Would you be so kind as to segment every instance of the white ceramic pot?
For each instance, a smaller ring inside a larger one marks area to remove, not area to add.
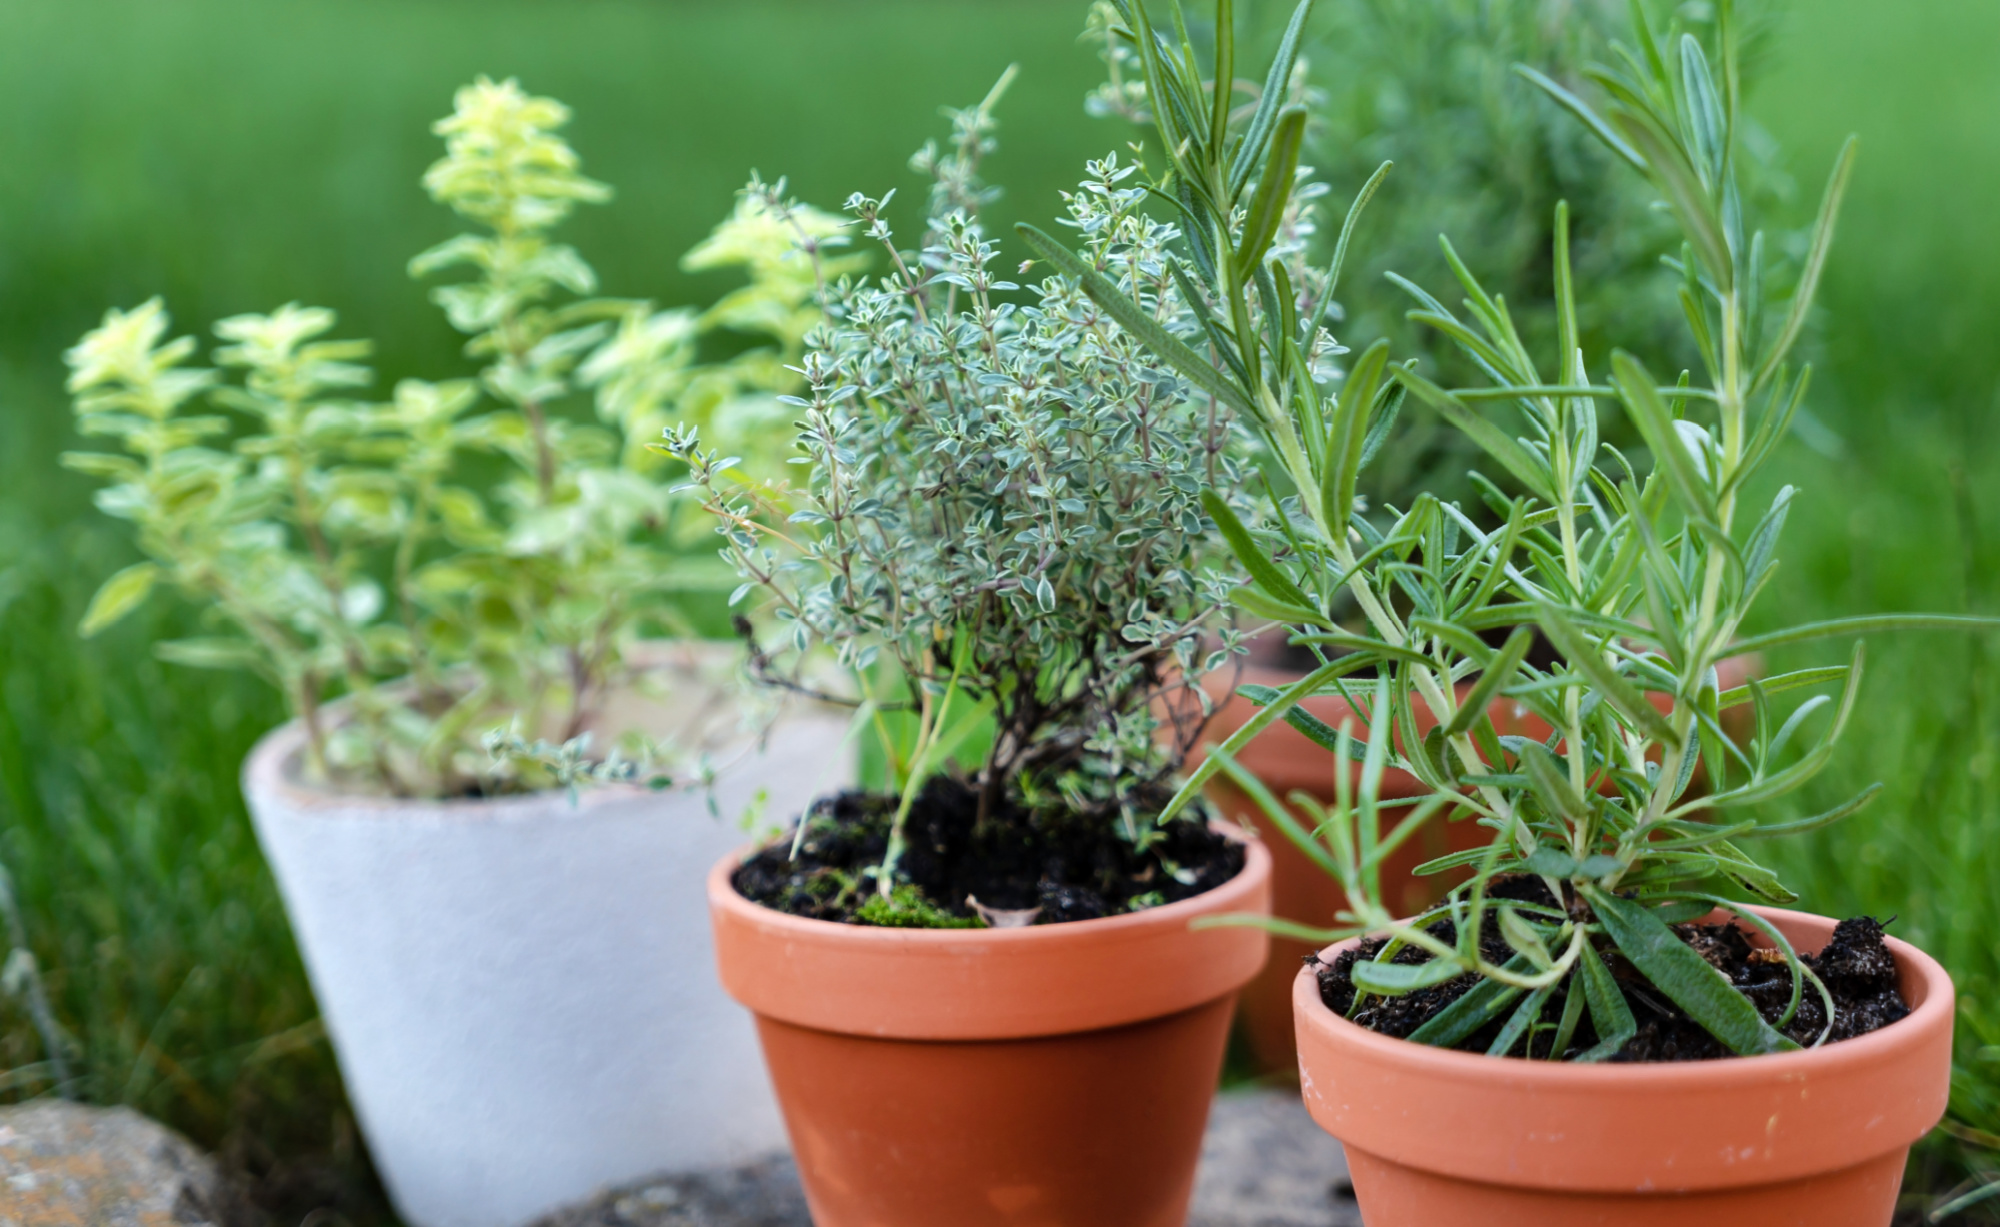
[[[809,707],[780,717],[763,744],[723,770],[716,785],[717,818],[702,793],[622,786],[487,800],[423,802],[332,794],[300,783],[303,730],[290,724],[265,737],[246,762],[243,785],[260,841],[277,879],[370,1152],[401,1215],[415,1227],[509,1227],[603,1187],[660,1172],[735,1162],[786,1144],[749,1015],[721,991],[711,947],[703,879],[716,860],[748,839],[736,818],[762,789],[768,818],[790,820],[814,796],[850,782],[843,714]]]

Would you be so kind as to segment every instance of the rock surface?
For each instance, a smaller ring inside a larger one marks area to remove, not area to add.
[[[1338,1144],[1312,1124],[1294,1090],[1236,1091],[1219,1096],[1212,1111],[1188,1227],[1360,1227],[1361,1220],[1347,1183],[1347,1170]],[[781,1154],[745,1167],[719,1172],[659,1177],[604,1194],[596,1200],[540,1219],[533,1227],[811,1227],[792,1161]]]
[[[1295,1088],[1229,1092],[1218,1097],[1212,1109],[1188,1227],[1362,1227],[1340,1144],[1318,1127],[1309,1116]]]
[[[177,1133],[126,1108],[95,1108],[59,1101],[39,1101],[0,1109],[0,1227],[234,1227],[240,1220],[213,1162]]]

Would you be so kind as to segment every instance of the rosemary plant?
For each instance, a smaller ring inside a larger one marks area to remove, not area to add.
[[[1476,0],[1320,0],[1301,36],[1299,59],[1286,97],[1308,111],[1304,160],[1327,190],[1352,196],[1386,160],[1395,162],[1349,255],[1348,280],[1374,284],[1392,270],[1426,285],[1453,276],[1435,238],[1450,233],[1490,293],[1507,298],[1510,317],[1531,353],[1545,353],[1556,344],[1556,305],[1548,258],[1555,203],[1570,202],[1575,325],[1585,345],[1597,350],[1610,338],[1682,366],[1695,361],[1673,285],[1647,274],[1674,243],[1672,219],[1657,211],[1644,184],[1545,96],[1514,87],[1513,64],[1524,63],[1572,89],[1623,24],[1626,0],[1576,0],[1499,4]],[[1407,504],[1417,492],[1473,501],[1468,511],[1484,525],[1487,515],[1464,477],[1478,450],[1439,416],[1420,410],[1402,422],[1397,444],[1364,470],[1357,486],[1372,507]],[[1394,297],[1369,296],[1330,308],[1328,318],[1349,334],[1382,338],[1439,383],[1478,377],[1447,336],[1404,318]],[[1111,0],[1098,0],[1088,34],[1100,44],[1112,78],[1088,99],[1092,112],[1151,124],[1139,51],[1121,36]],[[1790,200],[1792,183],[1779,167],[1777,142],[1741,115],[1735,163],[1747,202],[1767,208]],[[1738,3],[1746,81],[1766,59],[1776,3]],[[1290,8],[1261,3],[1247,6],[1244,38],[1266,38]],[[1628,451],[1643,443],[1617,415],[1603,413],[1604,438]],[[1713,30],[1713,6],[1686,6],[1683,16],[1698,35]],[[1773,246],[1789,252],[1806,241],[1803,231],[1774,232]],[[1239,79],[1236,92],[1255,98],[1256,86]],[[1510,475],[1493,475],[1515,493]]]
[[[368,402],[367,342],[332,339],[333,311],[295,305],[218,322],[212,367],[197,366],[195,338],[169,339],[169,315],[158,300],[107,317],[68,354],[80,432],[115,439],[124,453],[70,453],[64,463],[107,481],[99,507],[134,524],[146,559],[109,578],[90,605],[81,633],[94,636],[168,584],[207,604],[218,634],[158,645],[161,657],[190,666],[252,669],[282,687],[307,734],[310,773],[343,787],[417,796],[512,790],[655,772],[654,746],[586,755],[586,726],[609,691],[629,678],[624,649],[642,627],[666,625],[673,589],[717,581],[659,546],[677,510],[642,443],[670,416],[702,415],[765,441],[747,465],[773,471],[783,438],[741,428],[794,382],[781,363],[795,357],[809,311],[790,246],[754,208],[739,210],[690,259],[747,266],[752,283],[705,315],[592,296],[596,274],[554,231],[576,206],[609,198],[557,133],[569,116],[562,104],[483,79],[457,92],[455,113],[435,125],[448,150],[423,178],[429,193],[474,227],[415,258],[413,276],[467,269],[471,275],[432,292],[481,365],[476,378],[399,381],[387,403]],[[753,332],[775,344],[714,366],[698,361],[698,337],[715,326]],[[506,474],[492,490],[469,484],[482,455],[501,457]],[[566,416],[563,407],[594,388],[601,426]],[[795,223],[822,232],[831,220],[807,213]]]
[[[1234,489],[1227,411],[1157,366],[1134,337],[1063,275],[1028,286],[1022,303],[978,214],[991,193],[976,172],[994,143],[994,108],[1008,77],[979,105],[953,113],[953,140],[913,159],[933,180],[926,228],[914,249],[898,246],[878,199],[856,194],[846,208],[889,268],[879,281],[829,277],[821,287],[827,323],[809,338],[797,408],[805,483],[787,499],[762,498],[723,477],[727,462],[690,427],[670,432],[664,449],[686,461],[723,536],[722,552],[778,621],[787,655],[827,649],[858,681],[849,701],[879,731],[888,712],[915,716],[915,744],[890,747],[900,795],[873,886],[883,899],[895,892],[912,804],[923,786],[990,730],[976,767],[960,774],[975,795],[981,833],[1067,827],[1111,831],[1142,855],[1164,838],[1155,818],[1194,727],[1173,748],[1155,742],[1154,699],[1210,669],[1234,644],[1204,645],[1231,586],[1202,568],[1214,531],[1199,502],[1203,488]],[[1137,301],[1150,329],[1189,333],[1198,328],[1167,269],[1176,228],[1147,216],[1132,166],[1112,156],[1090,164],[1063,221],[1083,238],[1088,265]],[[800,245],[820,261],[826,242],[799,226]],[[764,207],[788,218],[796,207],[771,189]]]
[[[1302,355],[1326,343],[1316,313],[1296,310],[1279,271],[1258,263],[1255,240],[1289,187],[1305,114],[1294,108],[1273,113],[1274,148],[1232,254],[1232,183],[1242,171],[1204,120],[1204,87],[1187,41],[1158,38],[1137,2],[1123,10],[1145,58],[1150,92],[1182,100],[1158,116],[1174,161],[1159,190],[1188,208],[1190,241],[1172,256],[1192,300],[1207,309],[1210,359],[1157,330],[1146,334],[1161,360],[1256,425],[1298,493],[1269,510],[1273,527],[1253,532],[1220,499],[1207,501],[1251,578],[1236,600],[1319,653],[1319,667],[1281,692],[1189,778],[1168,812],[1224,770],[1349,893],[1333,928],[1287,930],[1313,941],[1385,934],[1379,955],[1352,967],[1358,1001],[1475,977],[1473,985],[1411,1038],[1450,1046],[1505,1018],[1491,1049],[1596,1061],[1621,1049],[1636,1027],[1603,959],[1612,949],[1730,1051],[1755,1054],[1798,1046],[1786,1033],[1811,974],[1778,932],[1739,901],[1795,898],[1743,848],[1747,841],[1828,824],[1867,804],[1874,787],[1816,818],[1765,826],[1746,816],[1757,805],[1797,788],[1828,762],[1858,694],[1863,656],[1718,690],[1717,661],[1784,645],[1893,627],[1992,625],[1990,620],[1910,615],[1851,618],[1746,636],[1743,625],[1772,571],[1792,489],[1751,508],[1752,480],[1786,434],[1810,375],[1788,364],[1825,262],[1855,147],[1840,152],[1788,302],[1770,302],[1765,239],[1745,229],[1736,171],[1740,134],[1737,36],[1727,0],[1717,10],[1713,53],[1684,31],[1657,36],[1635,8],[1635,43],[1589,74],[1604,98],[1596,107],[1531,69],[1522,71],[1650,184],[1684,234],[1677,289],[1701,368],[1666,385],[1632,353],[1612,353],[1607,384],[1590,380],[1579,338],[1564,207],[1554,210],[1557,352],[1537,366],[1502,300],[1487,293],[1446,244],[1471,322],[1409,283],[1419,321],[1449,337],[1484,376],[1478,385],[1446,390],[1370,346],[1331,397],[1312,378]],[[1501,527],[1484,531],[1461,507],[1421,494],[1380,530],[1355,512],[1355,476],[1390,411],[1393,385],[1437,410],[1526,491],[1513,499],[1478,477]],[[1722,907],[1771,937],[1791,968],[1791,1005],[1773,1025],[1670,926]],[[1357,788],[1339,771],[1333,808],[1294,794],[1307,826],[1234,762],[1232,754],[1279,717],[1362,765]],[[1493,831],[1489,847],[1427,864],[1474,871],[1434,912],[1396,918],[1378,888],[1383,859],[1431,820],[1468,817]],[[1620,405],[1651,453],[1650,473],[1598,439],[1598,403]],[[1547,741],[1498,736],[1486,712],[1503,694],[1549,724]],[[1331,729],[1294,705],[1323,691],[1346,695],[1364,727]],[[1082,270],[1086,291],[1137,332],[1147,317],[1114,286]],[[1391,765],[1423,781],[1425,796],[1383,799],[1377,785]],[[1722,732],[1722,711],[1751,706],[1756,731],[1739,747]],[[1501,875],[1525,875],[1546,889],[1540,902],[1494,891]],[[1839,689],[1780,712],[1779,695],[1829,684]],[[1528,660],[1537,634],[1560,656],[1546,669]],[[1586,1008],[1598,1043],[1579,1053],[1572,1046]],[[1212,79],[1230,80],[1228,40],[1221,40]],[[1494,959],[1481,939],[1497,928],[1507,954]],[[1336,617],[1342,587],[1360,615]]]

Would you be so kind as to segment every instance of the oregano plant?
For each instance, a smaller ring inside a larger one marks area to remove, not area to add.
[[[80,628],[89,637],[118,621],[163,585],[200,602],[214,633],[160,644],[158,654],[182,665],[255,670],[281,687],[306,731],[309,775],[339,788],[438,797],[699,769],[697,748],[630,744],[590,751],[587,727],[610,692],[634,678],[626,654],[636,635],[675,629],[674,592],[719,584],[714,568],[670,549],[677,522],[690,518],[644,444],[665,422],[691,416],[756,444],[742,465],[765,481],[780,471],[787,444],[770,413],[813,317],[810,270],[772,220],[747,202],[689,257],[696,266],[743,266],[751,282],[705,313],[597,296],[597,274],[556,232],[576,207],[610,198],[558,133],[570,116],[560,103],[484,78],[458,92],[453,114],[435,125],[447,152],[424,176],[425,189],[470,227],[410,262],[417,278],[457,277],[431,291],[477,364],[469,374],[438,381],[404,379],[375,401],[366,341],[336,339],[334,311],[294,304],[218,322],[207,366],[195,337],[174,337],[162,302],[112,312],[68,354],[79,431],[115,441],[120,451],[68,454],[65,464],[106,481],[99,507],[134,524],[145,559],[110,578],[96,595]],[[723,327],[768,341],[720,364],[701,361],[700,338]],[[833,220],[805,211],[789,224],[824,234]],[[595,421],[575,411],[594,399]]]
[[[1140,303],[1045,236],[1037,244],[1172,368],[1256,427],[1288,489],[1251,524],[1218,497],[1205,500],[1250,578],[1235,599],[1248,613],[1283,625],[1320,663],[1295,685],[1254,695],[1265,707],[1185,781],[1168,813],[1223,771],[1345,889],[1349,902],[1331,927],[1286,926],[1315,943],[1373,934],[1379,939],[1351,968],[1354,1012],[1367,1002],[1451,984],[1463,990],[1409,1038],[1449,1047],[1492,1033],[1487,1051],[1595,1061],[1619,1052],[1637,1028],[1606,960],[1614,955],[1728,1050],[1748,1055],[1823,1041],[1839,1023],[1831,996],[1781,933],[1742,903],[1795,898],[1749,850],[1751,841],[1827,825],[1867,804],[1876,788],[1807,820],[1760,824],[1755,808],[1796,789],[1830,761],[1860,691],[1862,656],[1719,689],[1719,661],[1872,629],[1993,626],[1992,620],[1926,615],[1870,616],[1750,633],[1751,610],[1772,576],[1792,488],[1765,495],[1755,483],[1799,410],[1811,373],[1790,363],[1827,258],[1855,146],[1841,150],[1788,296],[1761,234],[1748,228],[1735,170],[1740,146],[1737,32],[1728,2],[1717,7],[1712,47],[1681,30],[1656,35],[1635,6],[1634,42],[1589,75],[1603,98],[1594,105],[1531,69],[1521,74],[1568,110],[1662,199],[1686,241],[1671,267],[1699,368],[1664,379],[1632,352],[1587,361],[1579,339],[1564,206],[1554,211],[1555,353],[1531,354],[1501,299],[1487,293],[1448,244],[1466,318],[1408,281],[1416,321],[1445,335],[1484,378],[1473,386],[1443,388],[1373,344],[1328,393],[1307,360],[1331,340],[1260,246],[1290,187],[1305,113],[1271,105],[1272,148],[1246,213],[1231,192],[1247,176],[1185,36],[1162,37],[1136,0],[1119,7],[1144,66],[1170,165],[1153,189],[1185,214],[1187,238],[1167,256],[1187,301],[1205,316],[1200,347],[1150,326]],[[1473,474],[1491,517],[1485,528],[1463,508],[1422,493],[1378,523],[1357,513],[1356,474],[1383,437],[1401,395],[1413,397],[1465,435],[1523,494]],[[1769,1020],[1672,927],[1720,908],[1770,937],[1790,974],[1789,1004]],[[1334,806],[1294,793],[1302,823],[1233,757],[1278,718],[1361,767],[1357,780],[1336,769]],[[1471,877],[1423,916],[1396,917],[1380,888],[1383,861],[1429,823],[1450,819],[1490,829],[1486,848],[1433,860],[1419,872],[1469,871]],[[1553,730],[1545,740],[1497,734],[1488,707],[1503,695]],[[1598,404],[1617,405],[1646,446],[1643,457],[1601,443]],[[1359,722],[1331,729],[1297,705],[1322,692],[1344,696]],[[1788,1035],[1809,985],[1824,1000],[1817,1034]],[[1384,798],[1380,779],[1393,766],[1422,782],[1420,796]],[[1753,729],[1739,745],[1721,721],[1731,708],[1750,708]],[[1209,80],[1231,81],[1230,42],[1222,38]],[[1305,0],[1285,40],[1289,56],[1311,0]],[[1554,649],[1551,664],[1530,659],[1538,636]],[[1595,1043],[1576,1046],[1586,1014]]]

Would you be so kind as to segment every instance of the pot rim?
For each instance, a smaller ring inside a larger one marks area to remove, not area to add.
[[[1596,1089],[1629,1086],[1636,1091],[1675,1087],[1702,1087],[1741,1082],[1746,1061],[1755,1063],[1755,1072],[1783,1076],[1804,1067],[1858,1064],[1921,1041],[1920,1031],[1942,1024],[1949,1026],[1954,1007],[1954,987],[1943,965],[1911,943],[1885,934],[1885,942],[1901,969],[1908,969],[1925,993],[1907,1017],[1873,1032],[1813,1048],[1702,1061],[1586,1064],[1493,1057],[1454,1049],[1442,1049],[1376,1033],[1333,1012],[1320,998],[1311,965],[1302,967],[1295,981],[1295,1000],[1303,1003],[1309,995],[1313,1010],[1304,1014],[1331,1027],[1341,1042],[1398,1064],[1487,1081],[1489,1075],[1528,1090],[1589,1085]],[[1747,904],[1746,909],[1773,921],[1796,919],[1831,920],[1816,913]],[[1362,940],[1356,937],[1321,949],[1322,962]],[[1734,914],[1719,907],[1695,923],[1715,923]],[[1743,934],[1757,946],[1772,945],[1762,932],[1746,927]]]
[[[1123,915],[1013,929],[899,929],[798,917],[747,900],[731,880],[746,859],[746,849],[724,857],[709,871],[708,894],[721,979],[732,996],[761,1016],[833,1032],[921,1040],[1007,1039],[1095,1030],[1180,1012],[1235,992],[1263,967],[1269,934],[1251,925],[1191,929],[1197,917],[1269,912],[1272,864],[1269,849],[1250,832],[1215,823],[1245,850],[1244,865],[1231,879],[1187,899]]]
[[[776,840],[746,845],[723,858],[709,872],[709,892],[712,905],[753,919],[761,928],[800,935],[838,933],[856,943],[892,948],[919,946],[958,947],[970,940],[1006,945],[1048,945],[1076,939],[1079,932],[1091,937],[1159,926],[1184,917],[1190,920],[1210,914],[1236,914],[1213,906],[1223,896],[1249,895],[1255,891],[1253,868],[1268,876],[1271,853],[1261,838],[1233,824],[1212,820],[1208,825],[1245,849],[1245,863],[1231,878],[1203,892],[1175,902],[1120,915],[1015,928],[908,929],[799,917],[746,899],[733,885],[733,873]]]
[[[377,792],[349,792],[315,786],[298,779],[294,768],[303,750],[305,735],[303,723],[295,717],[260,737],[244,761],[240,784],[245,797],[274,797],[291,809],[318,817],[365,818],[424,816],[471,819],[502,817],[512,810],[544,811],[555,801],[565,813],[586,811],[611,801],[656,794],[651,789],[625,781],[578,789],[573,801],[561,788],[481,797],[399,797]]]
[[[1915,1003],[1909,1016],[1877,1031],[1812,1050],[1691,1062],[1583,1066],[1437,1049],[1368,1031],[1325,1008],[1309,966],[1292,985],[1303,1093],[1309,1111],[1322,1127],[1358,1151],[1387,1162],[1472,1184],[1622,1195],[1650,1195],[1778,1184],[1838,1171],[1904,1151],[1942,1119],[1949,1094],[1954,996],[1949,976],[1936,961],[1905,941],[1889,938],[1905,999]],[[1757,906],[1801,950],[1823,946],[1836,922],[1810,913]],[[1753,930],[1746,934],[1759,945],[1769,942]]]
[[[509,817],[514,810],[542,814],[556,801],[564,814],[581,813],[604,805],[644,797],[683,796],[695,790],[687,784],[659,790],[634,781],[594,784],[574,790],[559,788],[487,796],[399,797],[378,791],[348,791],[316,785],[300,778],[299,766],[306,738],[304,722],[296,716],[262,734],[246,756],[238,778],[244,797],[270,797],[301,813],[354,819],[427,817],[478,820]],[[725,640],[644,640],[636,649],[651,658],[642,666],[649,671],[702,667],[730,656],[734,647]],[[809,700],[788,699],[771,723],[757,735],[741,735],[734,744],[747,750],[769,740],[777,728],[797,719],[833,712],[830,706]],[[346,702],[345,696],[326,705],[331,710]]]

